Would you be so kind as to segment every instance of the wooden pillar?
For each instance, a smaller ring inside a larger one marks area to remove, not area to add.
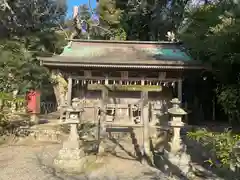
[[[145,83],[144,77],[142,77],[141,80],[141,85],[144,85]]]
[[[177,85],[178,83],[178,98],[181,103],[182,103],[182,79],[179,79]]]
[[[142,91],[141,94],[142,101],[141,108],[141,120],[143,123],[143,143],[145,154],[145,155],[150,156],[150,144],[149,139],[150,141],[149,136],[149,117],[148,100],[148,92],[146,91]]]
[[[102,93],[101,106],[101,112],[102,120],[105,121],[106,121],[106,106],[108,95],[108,90],[106,89],[102,89]]]
[[[104,84],[107,85],[108,85],[108,75],[105,76],[105,80]]]
[[[67,99],[67,105],[70,106],[71,106],[72,96],[72,78],[70,75],[68,78],[68,86]]]

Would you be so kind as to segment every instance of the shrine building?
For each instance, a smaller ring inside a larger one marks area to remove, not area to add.
[[[92,40],[73,40],[70,46],[66,46],[62,54],[49,57],[40,58],[42,65],[52,70],[58,70],[63,73],[68,82],[67,103],[70,106],[73,99],[77,99],[84,105],[83,119],[95,121],[97,116],[97,109],[101,109],[105,111],[104,121],[114,123],[126,122],[137,124],[141,124],[141,107],[148,105],[148,112],[149,122],[157,122],[160,117],[166,112],[169,107],[169,101],[175,97],[182,101],[182,95],[183,81],[185,77],[192,73],[200,73],[207,68],[200,62],[192,59],[183,49],[180,43],[162,42],[117,41]]]

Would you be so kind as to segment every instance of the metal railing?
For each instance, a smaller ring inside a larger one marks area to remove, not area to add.
[[[57,108],[58,106],[56,102],[41,102],[40,105],[40,110],[41,114],[46,114],[57,111]]]

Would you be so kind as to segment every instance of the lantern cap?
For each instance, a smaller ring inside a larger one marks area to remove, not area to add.
[[[175,98],[170,101],[172,104],[172,108],[168,109],[168,112],[173,115],[178,116],[182,116],[187,114],[187,112],[186,112],[180,107],[180,103],[181,103],[178,98]]]

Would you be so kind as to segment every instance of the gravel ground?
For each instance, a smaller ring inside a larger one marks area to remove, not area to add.
[[[52,166],[52,162],[58,151],[61,145],[49,145],[45,145],[25,146],[0,146],[0,180],[105,180],[138,180],[160,180],[168,179],[162,172],[141,164],[137,161],[120,159],[121,158],[108,157],[108,159],[103,159],[103,161],[107,161],[103,167],[96,171],[92,172],[86,177],[86,175],[68,175],[61,173],[57,173]]]

